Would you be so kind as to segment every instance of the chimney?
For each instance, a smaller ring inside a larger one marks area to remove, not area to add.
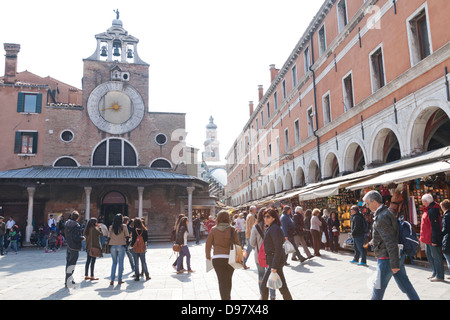
[[[261,101],[264,95],[263,89],[263,85],[258,85],[259,99],[259,101]]]
[[[16,82],[17,66],[17,56],[20,50],[20,45],[18,44],[4,43],[4,48],[6,52],[5,59],[5,70],[4,83],[7,84],[13,84]]]
[[[270,67],[271,81],[272,83],[278,74],[280,70],[275,68],[275,65],[273,64],[270,65]]]
[[[250,101],[249,103],[249,107],[250,117],[251,117],[254,111],[254,108],[253,101]]]

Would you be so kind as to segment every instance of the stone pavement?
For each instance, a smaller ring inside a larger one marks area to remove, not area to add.
[[[17,255],[12,252],[0,258],[0,300],[160,300],[220,300],[217,279],[214,271],[205,272],[204,241],[200,244],[189,243],[193,273],[176,274],[171,265],[175,259],[169,243],[150,243],[147,252],[147,259],[151,280],[135,282],[132,276],[131,268],[126,256],[124,267],[124,284],[109,286],[111,259],[109,255],[96,260],[95,276],[101,279],[97,281],[84,281],[84,264],[86,260],[86,253],[81,251],[74,275],[77,286],[72,289],[64,288],[64,282],[66,249],[53,253],[45,253],[35,248],[23,248]],[[353,254],[349,252],[332,253],[322,250],[322,257],[316,257],[303,263],[289,260],[290,265],[284,268],[288,286],[294,299],[299,300],[368,300],[371,296],[372,283],[376,274],[376,260],[368,256],[368,267],[349,264]],[[407,265],[407,273],[421,299],[426,300],[450,300],[450,282],[447,271],[445,283],[432,283],[426,278],[431,275],[429,268]],[[248,262],[249,270],[236,270],[233,277],[232,299],[242,301],[259,299],[256,270],[253,251]],[[385,300],[403,300],[407,299],[392,279],[386,292]],[[281,300],[281,295],[277,291],[277,298]]]

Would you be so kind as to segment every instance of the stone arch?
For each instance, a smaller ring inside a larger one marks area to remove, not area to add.
[[[269,195],[268,185],[266,184],[264,184],[263,187],[263,197],[265,197]]]
[[[329,152],[326,156],[323,163],[323,177],[324,179],[333,178],[339,176],[340,170],[339,160],[337,156],[334,152]]]
[[[293,181],[292,176],[289,170],[286,174],[285,178],[285,182],[284,184],[285,186],[285,190],[289,190],[293,188]]]
[[[305,186],[306,182],[305,180],[305,176],[303,168],[300,166],[298,166],[295,173],[295,185],[296,187],[300,187]]]
[[[395,128],[384,127],[380,127],[374,134],[369,146],[371,146],[372,151],[371,156],[371,164],[382,164],[402,159],[403,142],[398,139],[401,136]]]
[[[433,129],[438,130],[439,119],[434,119],[437,115],[439,118],[439,113],[443,116],[450,118],[450,109],[447,107],[440,107],[448,105],[446,102],[438,99],[431,99],[422,103],[417,107],[414,110],[411,115],[407,132],[409,135],[409,154],[413,155],[422,153],[428,151],[430,142],[432,137],[435,132]]]
[[[366,151],[363,147],[363,144],[358,141],[354,140],[350,141],[345,149],[343,161],[340,163],[343,163],[343,168],[342,173],[350,173],[359,171],[363,170],[365,165],[367,162],[367,156]]]
[[[278,175],[276,187],[276,193],[282,192],[284,188],[283,180],[280,175],[279,177]]]
[[[314,183],[319,182],[319,167],[316,161],[317,160],[311,160],[311,161],[308,168],[308,183]]]
[[[276,193],[276,189],[275,185],[274,180],[271,180],[269,186],[270,186],[269,189],[269,194],[274,194]]]

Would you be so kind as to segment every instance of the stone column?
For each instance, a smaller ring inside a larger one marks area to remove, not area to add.
[[[90,220],[90,197],[92,189],[92,187],[84,187],[85,193],[85,198],[86,196],[85,203],[85,220]]]
[[[30,240],[33,229],[33,214],[34,196],[36,188],[34,187],[29,187],[27,188],[28,194],[28,214],[26,230],[26,234],[25,241],[26,243],[30,243]]]
[[[139,218],[143,218],[143,197],[144,187],[138,187],[139,200],[138,201],[138,216]]]
[[[193,232],[192,215],[192,196],[193,192],[195,189],[195,187],[187,187],[188,195],[188,218],[189,222],[188,225],[189,235],[192,236],[193,236]]]

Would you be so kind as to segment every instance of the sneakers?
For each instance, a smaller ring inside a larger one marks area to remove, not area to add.
[[[358,261],[352,260],[349,262],[354,264],[359,262]]]
[[[358,265],[361,266],[367,266],[367,264],[362,262],[359,262]]]

